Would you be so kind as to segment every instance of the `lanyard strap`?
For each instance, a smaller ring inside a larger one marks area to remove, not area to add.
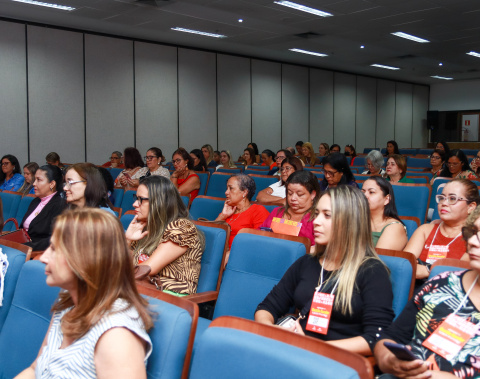
[[[435,233],[432,241],[430,245],[429,250],[430,251],[431,246],[434,246],[434,242],[436,238],[438,232],[441,226],[442,225],[439,225]],[[460,232],[455,238],[446,245],[446,247],[449,247],[457,238],[461,236],[462,233]]]
[[[322,263],[321,273],[320,274],[318,285],[316,288],[315,294],[316,293],[318,293],[323,285],[324,281],[323,280],[324,266],[326,258],[325,256]],[[334,293],[338,285],[339,279],[337,279],[337,281],[331,293],[332,294]]]
[[[463,306],[467,299],[474,287],[477,282],[479,276],[478,273],[475,279],[464,297],[461,302],[460,304],[454,312],[453,314],[456,314]]]

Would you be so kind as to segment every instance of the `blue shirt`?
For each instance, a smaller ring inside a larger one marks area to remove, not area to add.
[[[21,174],[17,173],[13,175],[13,177],[8,180],[4,180],[6,181],[0,186],[0,190],[17,191],[20,189],[23,184],[25,179],[24,178]]]

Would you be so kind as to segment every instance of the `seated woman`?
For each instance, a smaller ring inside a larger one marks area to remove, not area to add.
[[[186,150],[181,147],[175,151],[172,156],[172,160],[174,165],[175,171],[170,177],[170,180],[177,189],[181,196],[190,196],[190,202],[194,200],[198,195],[200,187],[200,178],[193,170],[193,160]]]
[[[256,162],[256,158],[255,153],[253,149],[249,147],[247,147],[244,151],[242,158],[243,163],[246,167],[254,165],[258,165]]]
[[[319,156],[322,157],[329,155],[330,153],[329,145],[326,143],[321,143],[319,146]]]
[[[130,181],[134,187],[138,187],[140,178],[141,179],[152,175],[158,175],[166,177],[167,179],[170,178],[170,173],[168,169],[162,166],[162,162],[164,162],[165,158],[163,155],[162,150],[156,147],[152,147],[146,152],[146,156],[144,158],[146,163],[146,167],[143,167],[139,170],[137,176],[141,177],[138,179],[133,179]]]
[[[352,162],[356,156],[357,156],[356,151],[353,145],[349,144],[351,145],[346,145],[344,151],[344,155],[348,157],[352,157]]]
[[[451,155],[451,151],[447,142],[443,141],[440,141],[435,144],[434,150],[440,150],[444,151],[445,155],[447,158]]]
[[[392,184],[401,183],[414,183],[414,181],[406,177],[406,172],[407,168],[406,159],[402,156],[398,154],[394,154],[389,156],[387,161],[385,178]]]
[[[256,143],[252,142],[247,145],[248,148],[252,148],[254,150],[255,154],[255,162],[258,164],[260,164],[261,160],[261,156],[260,155],[259,150]]]
[[[49,328],[38,355],[33,364],[16,377],[21,378],[62,377],[67,378],[102,378],[106,377],[125,378],[146,378],[146,361],[152,350],[152,344],[147,332],[153,325],[146,301],[137,291],[131,257],[127,247],[120,222],[113,216],[97,209],[76,209],[57,216],[50,245],[40,259],[45,264],[46,282],[49,286],[62,287],[59,299],[52,307],[53,315]]]
[[[195,171],[204,172],[208,171],[208,167],[203,154],[201,150],[199,149],[193,149],[190,153],[190,155],[194,161],[194,165],[193,170]]]
[[[231,229],[229,243],[230,249],[233,240],[240,230],[244,228],[258,228],[264,221],[268,217],[269,213],[266,208],[261,205],[251,203],[251,199],[255,193],[256,187],[254,180],[249,176],[242,174],[235,174],[227,181],[226,200],[222,211],[218,216],[215,221],[224,221],[230,225]]]
[[[333,188],[344,184],[358,188],[358,186],[348,164],[346,157],[340,153],[332,153],[328,156],[323,159],[323,165],[324,179],[321,181],[320,186],[321,190],[324,191],[330,188]]]
[[[216,167],[221,164],[220,151],[215,150],[214,152],[213,159],[213,161],[216,163],[212,166],[215,167]]]
[[[377,175],[381,176],[385,174],[385,170],[381,167],[384,165],[384,158],[380,151],[376,150],[371,150],[367,155],[365,161],[366,162],[365,166],[367,170],[362,172],[362,174],[371,175],[371,176],[376,175]]]
[[[124,150],[124,161],[125,169],[119,174],[115,180],[115,187],[119,188],[130,189],[134,188],[139,184],[134,180],[137,180],[144,176],[145,172],[140,170],[145,166],[139,151],[133,147],[129,147]]]
[[[466,259],[466,247],[464,242],[461,238],[461,230],[469,214],[474,210],[478,203],[478,190],[475,184],[466,179],[454,179],[444,187],[441,195],[437,195],[436,199],[441,222],[421,225],[413,234],[404,250],[414,254],[418,260],[416,275],[417,279],[426,279],[429,275],[429,266],[437,260],[443,258]]]
[[[102,165],[102,167],[109,168],[109,167],[114,168],[125,168],[125,167],[122,161],[122,153],[119,151],[113,151],[111,155],[110,160]]]
[[[430,160],[431,168],[427,168],[422,171],[427,172],[428,172],[432,174],[433,175],[430,183],[431,185],[435,179],[439,176],[441,172],[444,167],[445,161],[445,152],[442,150],[434,150],[430,156]]]
[[[231,168],[236,168],[238,167],[234,164],[230,151],[226,150],[222,150],[220,156],[220,160],[221,164],[216,167],[216,171],[217,170],[220,168],[230,169]]]
[[[341,153],[341,149],[339,145],[337,144],[333,144],[330,148],[330,153]]]
[[[470,166],[470,167],[477,177],[480,177],[480,150],[476,155],[474,159],[471,161]]]
[[[207,167],[215,167],[218,165],[217,164],[214,159],[214,151],[211,145],[207,144],[206,144],[202,146],[202,152],[207,164]]]
[[[1,161],[0,184],[0,190],[5,191],[5,190],[12,191],[17,191],[23,186],[25,178],[21,174],[20,166],[18,160],[15,156],[9,154],[2,157]]]
[[[147,265],[151,268],[150,276],[158,288],[175,295],[186,295],[196,293],[200,270],[201,258],[204,247],[204,236],[188,218],[189,214],[177,190],[168,179],[158,176],[152,176],[141,180],[133,205],[136,214],[125,234],[127,241],[133,250],[134,258],[134,264]]]
[[[25,180],[23,186],[17,191],[20,192],[24,195],[31,194],[35,194],[33,184],[35,180],[35,174],[37,170],[39,167],[37,163],[35,162],[28,162],[23,168],[24,175],[23,175]]]
[[[304,163],[309,165],[311,166],[315,166],[316,164],[320,164],[320,160],[316,157],[312,144],[309,142],[305,142],[302,147],[302,155],[301,159]]]
[[[258,307],[254,317],[256,321],[267,324],[274,324],[293,307],[300,311],[300,315],[292,331],[321,339],[333,345],[359,354],[370,355],[377,331],[389,326],[394,316],[392,308],[392,288],[387,268],[376,254],[372,244],[368,205],[366,198],[359,189],[343,185],[326,191],[317,203],[314,222],[314,234],[317,247],[315,254],[307,254],[296,261]],[[326,307],[320,297],[332,302],[330,317],[325,318],[317,314],[316,309]],[[320,328],[316,328],[317,321],[324,326]]]
[[[281,173],[280,180],[259,192],[256,198],[256,200],[262,203],[266,203],[270,205],[278,205],[282,206],[285,205],[285,201],[286,193],[285,183],[289,176],[294,172],[303,170],[303,166],[301,161],[297,157],[291,156],[286,158],[282,162],[280,172]]]
[[[285,149],[282,149],[277,151],[276,155],[274,160],[275,160],[276,167],[269,171],[267,175],[281,176],[281,166],[283,162],[287,157],[291,157],[293,156],[289,150]]]
[[[32,241],[26,244],[36,250],[45,250],[49,245],[54,219],[65,209],[66,205],[65,201],[61,195],[63,183],[63,175],[61,170],[58,166],[48,165],[43,165],[36,172],[34,180],[34,187],[36,198],[30,204],[24,216],[20,225],[29,235]]]
[[[297,141],[295,145],[295,148],[297,152],[298,153],[294,155],[299,158],[300,160],[303,155],[303,146],[304,142],[300,140],[301,141]]]
[[[75,163],[66,170],[64,188],[67,202],[70,208],[80,208],[87,207],[100,208],[109,212],[113,213],[113,206],[109,199],[106,183],[97,167],[90,163]]]
[[[444,168],[438,176],[443,177],[451,178],[464,179],[476,180],[478,179],[474,172],[470,168],[467,157],[463,151],[459,149],[451,150],[451,155],[447,159],[447,163]]]
[[[54,152],[50,152],[50,153],[46,155],[45,159],[47,164],[57,166],[64,172],[66,166],[62,163],[60,157],[58,153]]]
[[[374,352],[376,360],[382,372],[392,374],[396,377],[435,378],[480,378],[480,368],[478,361],[479,332],[480,284],[478,280],[480,273],[480,242],[479,238],[480,220],[480,207],[477,207],[468,218],[463,229],[463,237],[467,243],[470,259],[471,271],[445,272],[436,276],[426,283],[407,304],[402,313],[388,329],[379,332]],[[400,360],[383,345],[385,341],[406,344],[417,359],[412,361]],[[470,330],[461,336],[449,326],[452,319],[458,320],[463,330]],[[445,334],[450,332],[452,337],[445,338]],[[439,340],[444,341],[442,346],[437,344]],[[459,339],[460,343],[451,342]],[[384,375],[379,378],[393,376]]]
[[[286,189],[286,201],[285,205],[274,209],[259,228],[271,228],[273,232],[306,237],[310,239],[312,247],[311,253],[314,253],[315,245],[315,239],[313,233],[313,220],[315,217],[314,211],[320,194],[320,188],[316,176],[308,171],[294,171],[288,178],[285,185]],[[282,226],[281,219],[293,221],[301,223],[301,226],[289,226],[290,231],[283,231]]]
[[[370,210],[370,218],[371,222],[373,243],[374,247],[397,250],[403,250],[408,241],[406,229],[398,215],[395,203],[394,191],[390,183],[380,176],[372,176],[363,183],[362,190],[368,201]]]
[[[391,140],[387,142],[386,152],[385,156],[387,157],[393,154],[400,154],[397,142],[393,140]]]

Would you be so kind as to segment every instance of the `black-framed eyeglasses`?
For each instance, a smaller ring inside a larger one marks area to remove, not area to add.
[[[479,242],[480,243],[479,231],[477,227],[474,225],[470,225],[472,226],[466,226],[462,227],[462,235],[465,241],[467,241],[472,237],[475,235],[476,235],[477,239]]]
[[[144,157],[143,157],[145,161],[149,161],[158,157],[154,156],[146,156]]]
[[[340,171],[329,171],[323,170],[324,175],[325,177],[330,176],[328,177],[333,176],[335,175],[335,174],[339,172]]]
[[[135,195],[137,194],[133,194],[133,198],[134,202],[138,201],[140,205],[141,206],[143,202],[143,201],[147,201],[150,199],[146,197],[142,197]]]
[[[438,195],[436,195],[435,198],[437,203],[440,204],[446,201],[448,205],[454,205],[459,201],[469,201],[468,199],[462,198],[455,195],[450,195],[446,196],[442,194]]]

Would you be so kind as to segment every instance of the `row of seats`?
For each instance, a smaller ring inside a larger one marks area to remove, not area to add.
[[[399,148],[399,153],[402,155],[430,155],[433,151],[433,149],[415,148]],[[379,150],[384,156],[386,153],[386,148],[364,148],[363,153],[366,154],[373,150]],[[475,156],[477,154],[478,150],[479,149],[461,149],[465,154],[466,155],[471,155]]]

